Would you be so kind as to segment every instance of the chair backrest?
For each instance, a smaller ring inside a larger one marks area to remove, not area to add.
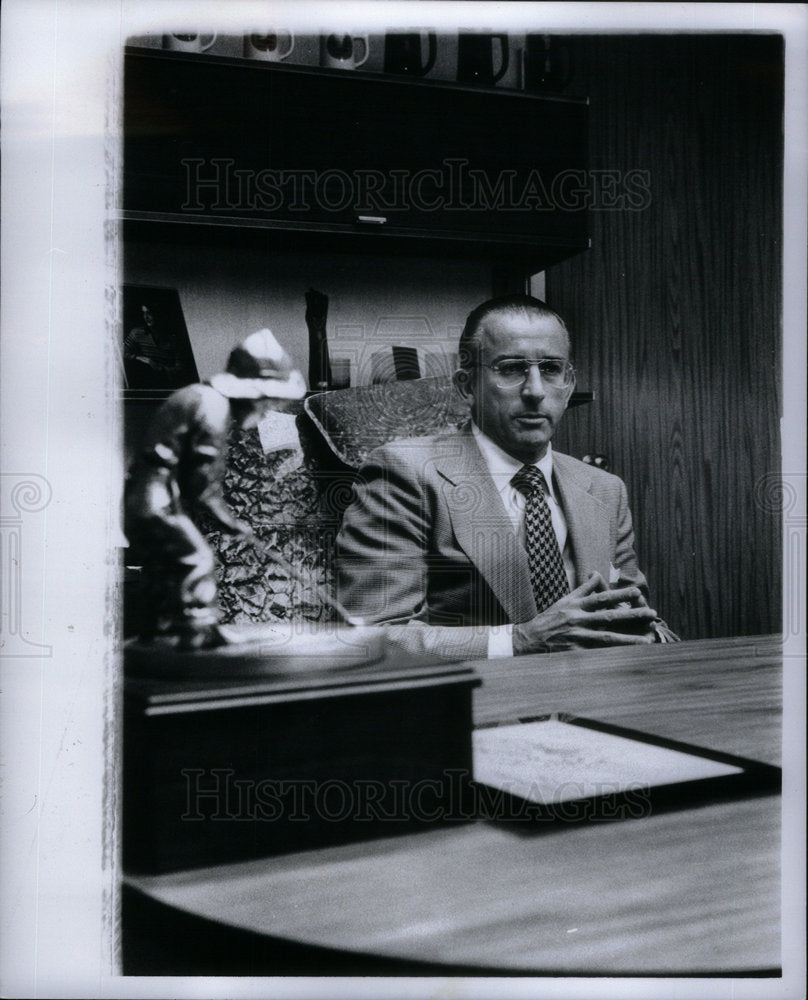
[[[446,429],[459,427],[469,419],[468,405],[454,387],[451,376],[437,376],[411,380],[397,381],[320,393],[305,399],[304,412],[332,454],[340,464],[350,469],[358,469],[373,449],[392,440],[433,434]]]
[[[283,471],[290,453],[283,451],[264,455],[257,433],[233,430],[225,483],[226,500],[239,518],[249,523],[262,544],[277,551],[312,583],[309,588],[291,579],[263,553],[235,538],[214,531],[208,532],[219,564],[219,600],[225,621],[318,620],[332,615],[319,599],[318,588],[334,586],[334,541],[343,513],[350,501],[356,472],[372,449],[393,439],[429,434],[465,423],[469,409],[446,375],[324,392],[307,397],[297,420],[304,461],[290,472]]]

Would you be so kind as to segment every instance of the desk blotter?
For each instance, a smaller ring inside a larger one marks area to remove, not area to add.
[[[722,795],[779,789],[780,769],[762,763],[591,720],[555,715],[518,724],[483,727],[473,733],[474,780],[479,789],[480,812],[490,818],[518,819],[523,818],[576,820],[638,818],[661,806],[689,805],[701,799]]]

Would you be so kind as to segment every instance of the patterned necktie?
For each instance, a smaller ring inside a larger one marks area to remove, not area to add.
[[[538,612],[541,612],[569,592],[569,586],[545,493],[546,483],[544,475],[537,467],[526,465],[511,480],[511,484],[526,497],[526,502],[524,519],[527,550],[531,581]]]

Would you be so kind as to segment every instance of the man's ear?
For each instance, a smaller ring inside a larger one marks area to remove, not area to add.
[[[565,408],[569,406],[570,399],[576,387],[576,377],[573,371],[573,376],[569,386],[567,388],[566,393]]]
[[[472,382],[473,378],[472,372],[467,369],[456,369],[452,377],[455,388],[464,400],[470,401],[473,396],[473,386]]]

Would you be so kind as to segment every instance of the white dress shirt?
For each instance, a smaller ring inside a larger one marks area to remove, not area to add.
[[[526,503],[526,497],[511,484],[511,479],[525,464],[508,455],[472,422],[472,432],[508,515],[521,541],[525,544],[524,512]],[[542,472],[548,489],[545,495],[550,509],[553,526],[561,553],[570,590],[575,587],[575,574],[569,545],[566,518],[556,495],[553,480],[553,466],[552,447],[549,442],[543,458],[533,464]],[[488,642],[488,657],[513,656],[512,625],[491,627]]]

